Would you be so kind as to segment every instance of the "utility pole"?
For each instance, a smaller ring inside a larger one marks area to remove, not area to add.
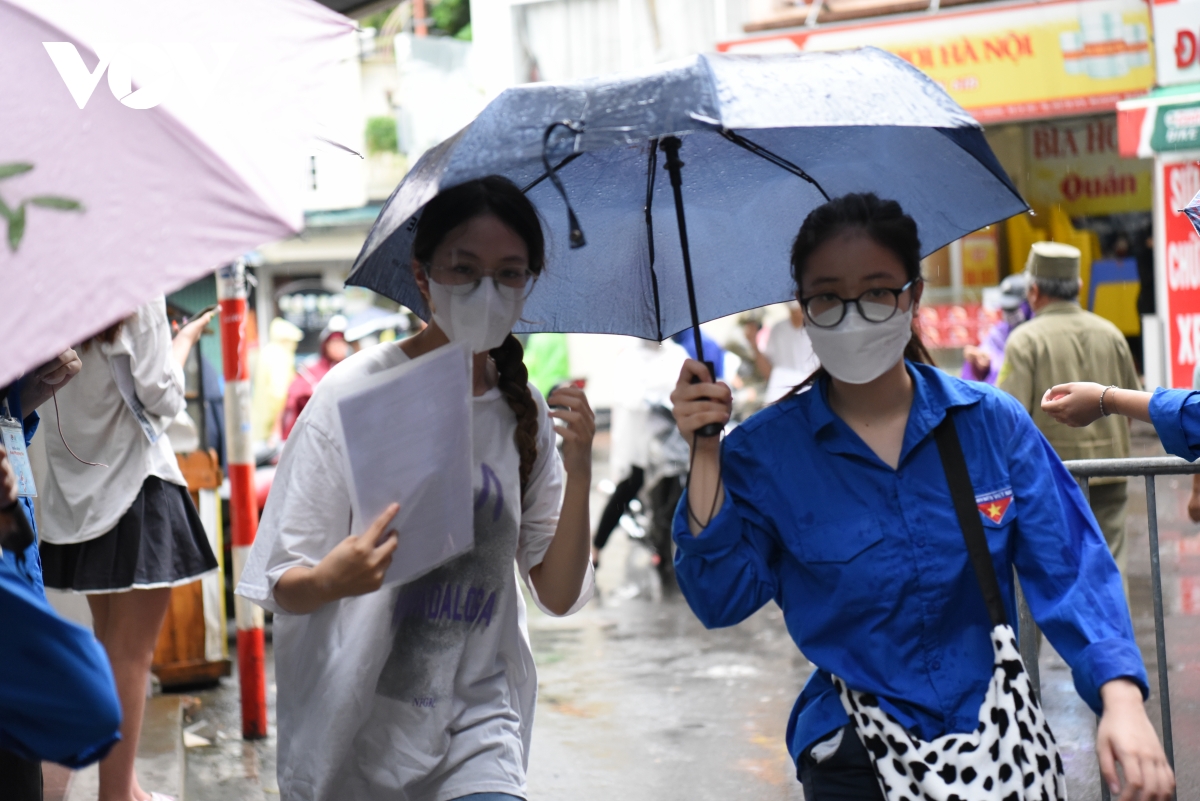
[[[230,485],[230,515],[232,527],[233,586],[238,584],[255,536],[258,520],[255,485],[255,463],[251,435],[251,393],[247,347],[247,293],[244,261],[240,260],[217,270],[217,282],[225,391],[225,435],[227,466]],[[264,624],[263,609],[238,595],[235,599],[237,631],[237,650],[244,740],[261,739],[267,736]]]

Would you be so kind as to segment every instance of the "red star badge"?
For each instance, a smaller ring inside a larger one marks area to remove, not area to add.
[[[1012,500],[1012,495],[1005,496],[977,504],[978,508],[982,514],[994,523],[1001,523]]]

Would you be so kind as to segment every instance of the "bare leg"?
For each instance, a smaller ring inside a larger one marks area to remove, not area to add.
[[[111,595],[107,594],[90,594],[85,596],[87,600],[93,620],[93,628],[96,638],[103,643],[106,637]]]
[[[122,707],[121,740],[100,764],[100,801],[149,801],[149,794],[141,790],[134,774],[134,764],[145,705],[146,686],[156,641],[169,604],[170,588],[161,588],[150,590],[138,590],[88,597],[97,623],[97,634],[109,657]]]

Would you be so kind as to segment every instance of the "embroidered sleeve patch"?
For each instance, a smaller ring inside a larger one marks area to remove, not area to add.
[[[986,519],[995,524],[999,524],[1003,522],[1013,498],[1013,491],[1011,486],[1000,490],[983,494],[976,496],[977,508]]]

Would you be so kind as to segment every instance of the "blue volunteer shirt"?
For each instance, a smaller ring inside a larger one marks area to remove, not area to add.
[[[1186,389],[1171,389],[1157,388],[1154,393],[1149,404],[1151,420],[1166,451],[1189,461],[1194,461],[1200,457],[1200,392]]]
[[[89,630],[61,618],[46,602],[37,541],[22,553],[0,552],[0,616],[4,629],[5,656],[0,661],[0,751],[9,751],[29,760],[48,760],[73,768],[82,768],[103,758],[120,738],[121,709],[106,652]],[[24,416],[20,403],[20,384],[16,381],[8,392],[9,412],[22,421],[27,448],[31,443],[39,421],[36,411]],[[33,499],[23,497],[18,500],[37,536]]]
[[[12,562],[9,567],[16,570],[27,580],[37,593],[44,597],[43,577],[37,540],[36,519],[33,498],[22,497],[17,501],[24,511],[35,536],[35,542],[26,549],[23,554],[4,554],[4,558]],[[20,399],[20,379],[8,387],[7,399],[10,413],[14,418],[22,421],[26,449],[30,446],[38,426],[40,416],[33,410],[27,415],[23,414]],[[0,388],[0,399],[4,399],[3,388]]]
[[[1099,714],[1099,687],[1112,679],[1130,678],[1148,695],[1145,667],[1135,641],[1119,573],[1081,491],[1025,411],[1012,397],[992,387],[953,378],[932,367],[909,362],[915,392],[897,470],[886,465],[827,405],[827,378],[811,390],[766,408],[728,436],[721,455],[726,502],[699,537],[688,532],[685,493],[674,521],[678,583],[693,610],[708,628],[736,625],[772,599],[782,608],[790,635],[816,667],[794,706],[786,737],[793,759],[819,738],[849,722],[829,677],[832,672],[856,689],[878,695],[886,709],[922,739],[974,730],[992,671],[991,624],[967,553],[932,432],[952,409],[1010,621],[1017,627],[1012,568],[1018,569],[1035,620],[1071,668],[1078,693]]]

